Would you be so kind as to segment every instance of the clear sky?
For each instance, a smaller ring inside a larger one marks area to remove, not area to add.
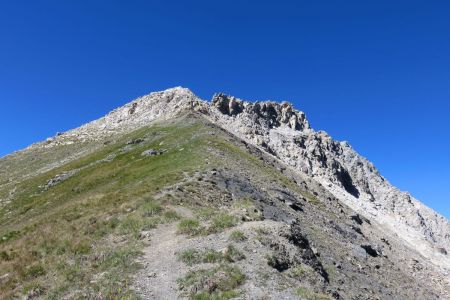
[[[0,1],[0,156],[96,118],[140,95],[180,85],[189,88],[204,99],[210,99],[213,93],[222,91],[247,100],[289,100],[306,113],[314,129],[323,129],[339,140],[348,140],[355,149],[375,163],[385,177],[402,190],[407,190],[428,205],[450,218],[450,62],[450,4],[449,0],[397,1],[230,1],[83,1],[58,0],[24,1]]]

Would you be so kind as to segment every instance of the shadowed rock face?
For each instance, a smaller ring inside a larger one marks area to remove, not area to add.
[[[294,222],[291,226],[291,232],[290,239],[293,244],[299,248],[299,255],[295,258],[300,260],[300,262],[305,263],[310,266],[327,282],[329,282],[329,276],[327,272],[326,272],[317,256],[312,249],[309,241],[302,231],[301,226],[298,222]]]
[[[341,184],[346,191],[350,194],[356,198],[359,198],[359,194],[360,194],[357,188],[353,183],[353,181],[350,175],[346,169],[338,167],[338,168],[333,169],[335,170],[335,175],[337,179]]]
[[[212,100],[212,104],[222,113],[227,115],[232,116],[236,115],[242,112],[244,108],[243,103],[242,101],[235,99],[237,98],[227,96],[221,93],[216,95],[215,95]]]
[[[285,102],[281,103],[273,102],[259,102],[253,103],[245,102],[234,97],[220,93],[215,95],[214,96],[211,102],[214,107],[218,109],[221,113],[230,116],[235,116],[244,112],[249,115],[252,121],[260,125],[264,128],[275,128],[283,125],[295,130],[299,130],[310,129],[309,124],[306,119],[304,113],[296,110],[293,108],[292,104]]]

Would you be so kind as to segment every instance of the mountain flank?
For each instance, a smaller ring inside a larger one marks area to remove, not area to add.
[[[141,97],[97,120],[53,137],[0,159],[0,299],[185,299],[450,299],[450,222],[403,191],[392,186],[367,159],[363,158],[346,142],[335,141],[326,132],[313,130],[304,113],[295,109],[291,104],[268,101],[247,102],[224,94],[216,94],[210,102],[200,99],[187,89],[179,87]]]

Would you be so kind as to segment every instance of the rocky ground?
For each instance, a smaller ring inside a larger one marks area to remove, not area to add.
[[[236,164],[228,163],[223,170],[200,173],[163,193],[174,199],[188,198],[199,204],[206,199],[209,204],[221,207],[220,211],[236,217],[238,221],[219,233],[185,234],[178,232],[175,224],[148,232],[150,242],[143,260],[145,267],[136,277],[138,294],[147,299],[172,299],[189,296],[192,290],[180,288],[179,280],[190,271],[205,268],[213,268],[220,264],[199,263],[189,267],[179,259],[183,252],[193,250],[200,252],[215,251],[222,254],[232,244],[244,257],[232,263],[241,269],[247,280],[239,287],[240,295],[245,299],[360,299],[436,299],[449,296],[448,279],[436,270],[432,264],[423,260],[420,254],[403,244],[402,240],[385,232],[381,226],[372,222],[343,205],[318,183],[289,173],[288,167],[248,146],[252,155],[276,170],[281,170],[297,187],[275,181],[267,182],[265,174],[253,169],[246,171],[240,170]],[[186,217],[197,220],[206,227],[212,216],[205,219],[201,213],[185,212]],[[238,231],[243,237],[236,242],[231,236]],[[252,199],[252,201],[242,203],[243,199]],[[163,252],[165,257],[159,259]]]

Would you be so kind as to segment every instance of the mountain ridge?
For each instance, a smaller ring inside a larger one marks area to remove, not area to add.
[[[106,135],[134,129],[161,118],[168,119],[186,110],[191,110],[200,112],[220,123],[222,127],[229,128],[227,122],[236,123],[237,127],[231,127],[234,134],[266,149],[271,152],[268,139],[273,138],[275,133],[271,135],[260,134],[261,129],[284,129],[283,134],[292,134],[289,129],[310,134],[325,144],[325,148],[330,147],[341,148],[334,151],[348,153],[346,159],[350,161],[356,157],[357,163],[363,163],[367,165],[368,172],[374,172],[379,176],[380,180],[389,184],[369,161],[355,152],[347,142],[336,142],[324,131],[315,132],[310,126],[304,113],[294,108],[292,104],[285,102],[263,101],[250,102],[220,93],[215,95],[210,103],[199,98],[190,90],[182,87],[176,87],[160,92],[154,92],[139,98],[119,108],[112,111],[104,117],[75,129],[49,139],[45,142],[32,145],[31,147],[50,147],[56,144],[65,143],[82,142],[86,139],[95,138],[95,134]],[[265,121],[269,123],[260,125],[255,132],[242,133],[243,130],[255,131],[251,123],[255,120],[236,121],[236,117],[242,113],[247,114],[252,111],[251,117],[261,116],[261,110],[267,111],[257,122]],[[296,168],[316,176],[319,171],[303,165]],[[365,181],[360,177],[361,185],[372,202],[373,196]],[[397,189],[393,193],[403,193],[404,201],[409,202],[412,196]],[[281,151],[280,155],[287,156],[290,165],[293,161],[289,159],[289,153],[285,153],[278,145],[271,145]],[[344,188],[352,190],[351,183],[344,180]],[[442,216],[436,213],[436,218],[448,221]],[[347,174],[337,174],[341,177],[347,177]],[[432,233],[429,233],[429,238],[433,239]],[[280,113],[278,119],[273,117]],[[319,157],[324,155],[324,153],[318,153]],[[360,192],[353,189],[354,194]],[[353,194],[356,199],[360,195]],[[304,141],[297,141],[297,143],[304,143]],[[420,207],[427,207],[420,203]],[[313,151],[322,151],[315,148]],[[450,242],[450,238],[447,237],[447,242]]]
[[[402,241],[404,247],[419,253],[424,262],[432,264],[434,269],[448,280],[444,283],[450,286],[450,259],[447,253],[450,249],[450,224],[448,220],[409,195],[392,186],[367,159],[361,156],[346,142],[334,141],[325,131],[314,131],[303,112],[286,102],[264,101],[249,102],[221,93],[215,94],[210,102],[202,100],[187,88],[177,87],[171,89],[142,96],[98,119],[74,129],[57,135],[0,159],[0,178],[9,177],[7,181],[0,182],[0,188],[10,192],[0,202],[0,208],[14,200],[17,183],[60,167],[122,140],[123,136],[150,125],[155,126],[161,124],[165,126],[173,120],[191,114],[203,118],[229,135],[235,137],[249,149],[253,147],[262,153],[260,159],[275,166],[278,172],[289,178],[307,178],[314,191],[335,207],[345,214],[347,210],[334,203],[336,199],[356,213],[351,217],[356,224],[371,223],[382,229],[386,235]],[[92,168],[98,164],[112,162],[118,154],[111,154],[91,164],[59,173],[39,188],[46,190],[87,168]],[[301,211],[294,200],[277,191],[274,198],[280,197],[291,208]],[[143,141],[131,139],[121,151],[127,152]],[[375,256],[379,256],[381,252],[372,246],[362,245]],[[11,169],[11,160],[17,165],[25,162],[19,170]],[[52,157],[35,159],[42,153],[53,153]],[[281,215],[276,217],[288,223],[294,221]],[[267,192],[263,189],[255,195],[265,201],[261,194]],[[28,166],[31,157],[34,162],[32,166]],[[267,217],[273,214],[268,207]],[[355,229],[357,233],[362,234],[359,229]]]
[[[447,247],[450,243],[450,225],[447,219],[413,198],[407,193],[401,191],[391,185],[368,160],[360,155],[346,142],[336,142],[324,131],[313,131],[304,113],[295,109],[292,104],[285,102],[264,101],[248,102],[222,93],[216,94],[210,102],[202,100],[187,88],[176,87],[160,92],[156,92],[140,97],[121,107],[112,111],[104,117],[49,139],[45,142],[32,145],[31,147],[49,147],[94,139],[99,135],[103,137],[125,131],[129,131],[159,119],[169,119],[183,112],[190,110],[201,113],[231,132],[277,156],[281,156],[281,160],[302,172],[319,178],[322,184],[329,187],[335,195],[353,208],[365,212],[369,216],[380,216],[378,208],[382,208],[387,213],[393,213],[404,208],[410,214],[395,224],[403,225],[407,221],[407,227],[402,228],[408,236],[408,228],[412,227],[420,230],[427,240],[442,248]],[[386,197],[390,206],[388,211],[385,203],[377,201],[379,197]],[[416,235],[408,238],[408,242],[418,244],[412,240],[421,238]],[[376,180],[371,187],[366,176]],[[373,203],[373,205],[361,207],[360,203]],[[342,154],[345,161],[336,161]],[[352,177],[348,172],[349,167],[353,169]],[[433,253],[429,250],[424,250],[428,256]],[[354,202],[361,196],[363,200],[356,203]],[[424,211],[426,217],[421,216],[420,211]],[[357,180],[357,189],[352,183]],[[326,172],[329,168],[333,169],[332,173]],[[290,158],[295,151],[296,158]],[[297,159],[307,155],[305,160]],[[376,197],[372,193],[380,193]],[[381,223],[388,221],[379,219]],[[450,260],[446,266],[450,268]],[[438,254],[437,260],[442,259]],[[380,186],[384,189],[379,192]],[[286,144],[290,147],[287,151]],[[408,217],[414,218],[408,221]],[[311,161],[315,164],[310,166]]]

